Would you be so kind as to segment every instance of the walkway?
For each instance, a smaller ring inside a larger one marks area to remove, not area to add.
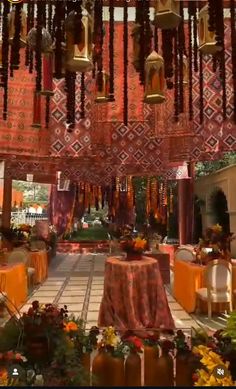
[[[45,283],[36,290],[27,303],[22,309],[21,312],[27,311],[31,301],[38,300],[42,303],[55,303],[60,306],[67,305],[69,313],[73,314],[80,317],[86,321],[88,328],[97,324],[99,308],[103,293],[104,271],[104,267],[106,256],[105,254],[59,254],[54,258],[50,267],[49,276]],[[192,327],[199,327],[195,320],[191,318],[175,300],[167,289],[167,296],[172,315],[174,319],[176,327],[188,329]]]

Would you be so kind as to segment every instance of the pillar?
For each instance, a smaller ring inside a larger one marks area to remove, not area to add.
[[[179,245],[183,245],[187,243],[187,214],[188,210],[186,204],[187,206],[188,186],[188,179],[181,179],[179,180],[178,181],[178,216],[179,236]]]
[[[4,175],[2,175],[3,189],[3,194],[2,213],[2,221],[1,225],[3,230],[7,230],[10,229],[11,223],[11,217],[12,197],[12,180],[10,177],[6,177],[6,173],[5,166],[4,167]],[[3,171],[2,168],[1,171]]]

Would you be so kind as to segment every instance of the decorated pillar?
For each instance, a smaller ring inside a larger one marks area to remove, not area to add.
[[[194,194],[193,190],[194,170],[194,165],[189,163],[189,179],[182,179],[178,180],[178,213],[179,235],[179,244],[181,245],[185,244],[192,243],[193,239],[194,214]]]
[[[10,229],[11,223],[11,216],[12,196],[12,180],[11,178],[6,176],[6,171],[4,162],[1,162],[1,169],[0,167],[1,175],[1,179],[3,187],[3,193],[2,214],[2,218],[1,225],[4,230],[6,230]]]

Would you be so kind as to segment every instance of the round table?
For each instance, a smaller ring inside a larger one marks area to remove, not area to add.
[[[141,260],[127,262],[116,258],[111,257],[106,260],[105,269],[104,290],[102,302],[100,308],[98,324],[102,327],[111,326],[121,330],[136,330],[148,328],[157,328],[174,329],[174,322],[170,312],[166,295],[162,279],[157,261],[152,258],[145,257]]]

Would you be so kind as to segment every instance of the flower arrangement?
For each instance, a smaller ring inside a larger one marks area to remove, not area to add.
[[[205,262],[206,257],[208,259],[214,259],[219,258],[228,259],[230,255],[230,243],[234,238],[233,234],[224,232],[222,226],[217,224],[213,226],[208,228],[207,227],[204,237],[200,239],[199,244],[196,250],[197,256]],[[208,252],[209,247],[212,250]]]
[[[224,362],[221,356],[212,351],[209,347],[202,345],[193,348],[193,352],[200,360],[201,368],[197,370],[194,376],[194,382],[195,380],[194,386],[233,386],[233,382],[232,378],[228,369],[229,365],[229,362]]]
[[[129,336],[125,339],[124,340],[124,344],[128,346],[129,352],[138,353],[142,353],[143,343],[140,338],[139,338],[136,336]]]
[[[147,248],[147,240],[141,237],[134,238],[130,235],[129,235],[122,237],[120,243],[121,249],[127,253],[129,256],[129,254],[134,255],[141,255]]]
[[[11,365],[16,365],[24,367],[24,365],[27,361],[27,360],[23,354],[11,350],[3,353],[0,353],[0,365],[2,366],[0,369],[0,386],[18,386],[19,380],[19,378],[13,378],[9,376],[8,371]],[[25,377],[20,377],[21,381]]]

